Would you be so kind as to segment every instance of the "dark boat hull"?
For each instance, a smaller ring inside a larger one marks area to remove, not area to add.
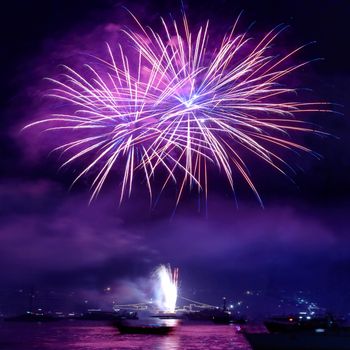
[[[177,324],[176,320],[166,320],[159,322],[152,320],[120,320],[122,321],[117,321],[113,323],[115,327],[117,327],[120,333],[125,334],[146,334],[165,335],[171,333],[175,329]]]
[[[268,331],[272,333],[278,333],[283,332],[281,333],[292,332],[290,333],[301,331],[313,331],[320,328],[325,329],[336,329],[337,325],[331,326],[326,322],[317,321],[311,322],[313,321],[307,322],[283,322],[265,321],[264,324]]]
[[[253,350],[326,350],[350,350],[350,336],[339,334],[322,334],[303,332],[305,333],[298,333],[294,334],[288,333],[275,334],[263,333],[246,333],[245,336]]]
[[[173,327],[163,326],[157,326],[153,327],[149,326],[117,326],[118,330],[123,334],[148,334],[165,335],[170,333],[173,331]]]
[[[330,331],[334,331],[338,330],[343,327],[339,320],[336,320],[330,315],[322,317],[312,317],[307,318],[296,315],[293,315],[288,317],[286,316],[277,317],[273,317],[265,321],[264,324],[268,331],[272,333],[276,332],[278,333],[306,331],[314,331],[317,329],[324,329]]]

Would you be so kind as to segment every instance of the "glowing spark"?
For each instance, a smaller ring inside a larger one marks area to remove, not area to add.
[[[66,113],[54,114],[47,118],[33,123],[26,127],[42,123],[50,124],[47,130],[62,131],[71,135],[71,142],[61,144],[56,149],[69,155],[63,166],[84,157],[88,162],[73,182],[95,170],[91,199],[97,196],[112,169],[118,169],[122,174],[120,201],[131,194],[136,171],[142,171],[152,201],[153,194],[152,181],[156,174],[165,173],[165,177],[158,177],[163,189],[173,181],[178,186],[177,204],[187,185],[191,188],[195,187],[207,197],[208,187],[208,169],[218,169],[234,191],[236,175],[242,176],[261,202],[260,197],[247,168],[245,153],[251,153],[285,175],[287,164],[278,151],[283,149],[310,152],[312,151],[291,139],[289,132],[316,132],[311,126],[295,117],[301,112],[328,111],[321,103],[306,103],[296,101],[295,89],[282,85],[283,78],[308,63],[287,65],[288,59],[299,51],[301,47],[280,58],[271,55],[270,48],[272,42],[284,28],[276,27],[255,44],[247,33],[235,34],[235,27],[223,37],[215,49],[209,46],[208,22],[192,34],[185,15],[181,25],[174,21],[170,26],[162,19],[164,29],[162,33],[158,33],[149,28],[145,28],[135,19],[140,31],[128,29],[124,31],[131,45],[132,54],[127,55],[124,47],[119,46],[119,54],[108,45],[109,59],[100,61],[96,68],[87,64],[85,73],[65,67],[66,72],[63,79],[50,79],[55,86],[50,95],[67,105]]]
[[[176,308],[178,283],[178,269],[176,268],[172,271],[170,266],[161,265],[156,271],[157,282],[156,285],[156,303],[160,311],[170,313],[174,313]]]

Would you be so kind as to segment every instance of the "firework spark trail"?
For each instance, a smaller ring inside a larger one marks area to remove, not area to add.
[[[156,288],[156,303],[160,311],[165,312],[174,313],[175,311],[178,293],[178,269],[174,267],[173,272],[170,266],[161,265],[157,269],[155,273],[157,279]]]
[[[208,22],[192,34],[185,15],[180,26],[175,20],[169,25],[162,18],[163,32],[159,33],[145,27],[134,17],[140,31],[128,29],[123,30],[136,54],[128,56],[122,46],[118,47],[118,55],[108,44],[109,60],[98,59],[100,67],[86,66],[86,73],[81,73],[65,66],[66,72],[61,80],[49,79],[55,86],[50,96],[67,104],[69,113],[57,114],[31,124],[26,127],[44,123],[51,123],[47,130],[71,131],[72,141],[61,145],[55,149],[71,154],[62,166],[89,155],[90,161],[77,177],[74,182],[94,169],[98,171],[92,183],[92,199],[97,196],[113,167],[122,170],[123,176],[120,202],[131,193],[136,170],[143,171],[150,196],[152,202],[152,180],[160,167],[166,174],[162,190],[173,180],[179,188],[176,203],[180,200],[186,185],[195,186],[208,197],[208,168],[215,167],[224,175],[233,190],[235,186],[235,172],[240,173],[261,202],[259,195],[244,160],[244,153],[248,151],[285,175],[287,163],[279,154],[277,149],[313,152],[292,139],[288,132],[315,132],[313,127],[295,117],[299,112],[328,111],[327,107],[322,108],[323,103],[309,103],[294,101],[296,94],[294,89],[281,85],[281,79],[310,62],[287,66],[288,60],[304,47],[302,46],[280,58],[270,54],[270,45],[285,27],[279,26],[269,32],[254,47],[248,33],[235,35],[237,20],[231,32],[225,35],[215,51],[209,47]],[[83,137],[79,132],[86,132]]]

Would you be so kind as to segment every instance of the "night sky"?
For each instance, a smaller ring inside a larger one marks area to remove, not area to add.
[[[254,159],[249,164],[253,178],[264,201],[263,210],[243,181],[238,181],[237,206],[233,196],[219,176],[213,177],[207,205],[199,206],[196,194],[187,194],[174,213],[174,191],[167,191],[154,208],[150,208],[143,184],[136,187],[130,199],[118,207],[118,181],[110,179],[99,197],[89,205],[89,177],[70,189],[80,163],[59,171],[59,154],[50,154],[49,138],[33,131],[21,132],[22,127],[37,117],[49,103],[41,96],[46,83],[41,79],[55,71],[60,63],[79,62],[79,55],[88,50],[98,54],[104,51],[104,41],[110,40],[110,28],[126,23],[125,5],[146,23],[157,26],[159,16],[178,15],[181,3],[177,1],[121,2],[109,0],[73,0],[27,1],[13,0],[1,5],[0,24],[0,58],[1,62],[0,107],[1,112],[0,145],[1,168],[0,183],[0,310],[16,309],[19,289],[53,290],[64,293],[75,293],[67,303],[76,304],[87,298],[96,306],[104,303],[103,289],[110,285],[119,301],[140,301],[147,297],[149,274],[159,263],[169,263],[180,268],[181,295],[217,304],[223,295],[236,300],[247,290],[261,290],[268,296],[283,290],[291,295],[299,290],[307,291],[311,298],[330,309],[350,312],[350,234],[349,230],[350,188],[350,126],[348,105],[350,76],[348,49],[350,4],[347,0],[271,1],[187,1],[185,7],[191,22],[197,24],[209,18],[215,32],[226,32],[240,11],[245,10],[239,25],[242,31],[254,22],[252,33],[258,35],[283,22],[291,27],[277,42],[287,50],[312,41],[317,42],[300,53],[299,59],[325,58],[310,65],[295,75],[296,85],[310,88],[305,98],[334,102],[333,109],[341,114],[312,114],[306,117],[333,136],[328,137],[306,136],[300,141],[322,155],[320,160],[304,154],[290,157],[296,173],[291,181]]]

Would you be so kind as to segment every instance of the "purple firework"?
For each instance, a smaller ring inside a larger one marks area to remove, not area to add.
[[[278,151],[284,149],[312,151],[289,138],[289,131],[316,132],[309,125],[296,117],[300,112],[327,111],[317,102],[308,103],[295,101],[295,89],[280,84],[282,78],[310,62],[288,65],[288,59],[304,47],[302,46],[281,57],[271,55],[269,46],[284,28],[276,27],[254,45],[247,33],[235,34],[237,20],[231,32],[225,34],[215,49],[209,48],[208,22],[195,33],[191,32],[185,15],[180,23],[174,22],[167,24],[162,18],[163,30],[159,33],[148,27],[144,28],[134,16],[139,30],[124,29],[124,33],[129,38],[128,56],[124,47],[120,45],[113,49],[107,44],[109,56],[107,60],[98,58],[95,66],[86,64],[85,70],[77,71],[65,65],[64,79],[49,79],[55,86],[49,96],[64,102],[67,107],[67,113],[57,113],[28,125],[29,127],[42,123],[48,124],[47,130],[59,130],[70,136],[70,142],[64,142],[55,149],[69,153],[66,165],[80,158],[90,159],[73,182],[95,169],[95,175],[92,184],[92,198],[97,196],[111,170],[117,167],[123,174],[120,202],[132,192],[135,171],[143,172],[151,199],[153,195],[152,182],[159,170],[166,174],[162,181],[162,191],[170,182],[178,184],[177,205],[187,184],[208,196],[208,169],[214,167],[220,171],[234,190],[235,184],[234,174],[240,173],[261,202],[260,197],[245,164],[245,153],[249,152],[284,174],[287,164]]]

